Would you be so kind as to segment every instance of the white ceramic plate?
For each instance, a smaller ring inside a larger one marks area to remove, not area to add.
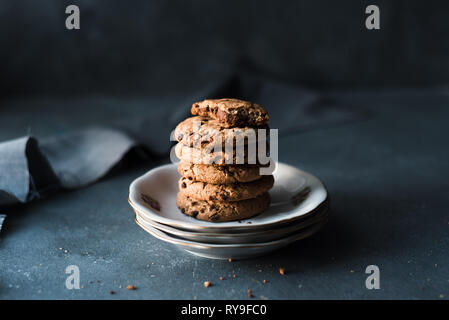
[[[175,228],[199,232],[216,232],[220,233],[239,232],[246,232],[250,230],[271,228],[303,218],[312,213],[317,208],[327,202],[327,192],[325,187],[315,176],[286,164],[277,163],[274,173],[275,182],[270,194],[272,201],[270,207],[262,213],[247,220],[216,223],[198,220],[181,213],[176,204],[176,195],[178,191],[178,185],[179,175],[176,164],[164,165],[151,170],[131,183],[130,188],[129,202],[133,208],[152,220]]]
[[[294,234],[278,240],[268,242],[252,244],[215,244],[195,242],[178,238],[167,234],[150,226],[144,226],[136,220],[136,223],[153,236],[161,240],[175,245],[179,248],[185,250],[190,253],[202,257],[214,259],[227,259],[231,258],[236,260],[243,259],[253,258],[257,256],[263,255],[292,243],[296,241],[310,236],[319,230],[326,222],[317,223],[307,228],[301,230]]]
[[[140,225],[154,228],[164,232],[170,236],[174,236],[183,239],[199,242],[203,242],[215,244],[238,244],[267,242],[277,240],[292,234],[300,230],[327,219],[327,207],[324,207],[308,217],[282,227],[275,228],[267,230],[260,230],[256,229],[250,232],[234,233],[219,233],[195,232],[174,228],[154,221],[144,217],[146,215],[135,210],[137,223],[138,221]]]

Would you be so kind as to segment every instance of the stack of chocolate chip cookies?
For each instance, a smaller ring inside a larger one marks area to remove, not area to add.
[[[235,99],[209,99],[193,104],[191,112],[194,116],[189,118],[182,122],[176,127],[174,135],[178,143],[175,149],[177,157],[181,160],[178,166],[178,171],[182,176],[179,181],[179,192],[177,196],[177,205],[181,212],[197,219],[215,222],[231,221],[245,219],[260,213],[269,207],[270,201],[268,191],[272,188],[274,180],[272,175],[262,175],[260,169],[260,162],[255,153],[261,146],[259,140],[261,130],[268,131],[269,116],[262,106],[246,101]],[[244,147],[240,150],[237,144],[243,141]],[[249,143],[256,143],[255,149],[250,147]],[[257,137],[253,141],[249,137]]]

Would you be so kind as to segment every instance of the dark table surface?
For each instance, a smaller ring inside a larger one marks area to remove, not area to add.
[[[316,174],[327,185],[331,199],[331,217],[327,226],[315,235],[261,258],[233,262],[209,260],[193,256],[150,236],[136,225],[127,200],[129,184],[144,172],[169,160],[137,165],[127,170],[121,170],[84,189],[59,193],[47,199],[6,210],[8,217],[0,234],[0,299],[247,299],[247,289],[251,289],[256,299],[446,299],[449,295],[449,178],[449,90],[441,89],[328,92],[327,96],[342,105],[349,104],[366,111],[366,118],[307,131],[292,132],[283,136],[280,128],[280,160]],[[0,139],[4,140],[23,135],[32,116],[21,109],[25,105],[51,105],[52,101],[28,98],[3,101],[0,120]],[[71,264],[80,268],[81,290],[69,290],[65,287],[66,269]],[[368,290],[365,286],[367,265],[377,265],[380,270],[380,290]],[[45,134],[49,126],[57,127],[60,122],[43,122],[32,129],[39,134]],[[203,281],[211,281],[214,285],[205,289]],[[123,288],[133,284],[138,290],[130,291]],[[287,274],[279,275],[279,267],[285,268]],[[97,117],[93,114],[87,121],[95,122]],[[85,121],[79,114],[74,120]]]

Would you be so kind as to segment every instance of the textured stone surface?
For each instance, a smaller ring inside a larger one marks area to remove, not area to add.
[[[281,299],[374,299],[439,299],[448,297],[449,229],[448,203],[449,193],[449,160],[448,136],[449,96],[446,89],[423,92],[414,90],[401,92],[328,94],[343,105],[351,105],[367,112],[366,119],[305,131],[280,133],[280,160],[311,172],[321,178],[329,189],[331,200],[331,216],[327,226],[311,238],[298,242],[267,256],[253,260],[229,262],[208,260],[192,256],[154,238],[139,228],[133,221],[132,212],[127,202],[128,188],[131,181],[157,164],[145,165],[113,175],[88,188],[59,194],[47,199],[4,211],[8,215],[0,235],[0,298],[115,299],[246,299],[248,288],[256,298]],[[65,267],[76,264],[80,268],[82,289],[68,291],[65,286]],[[365,285],[365,268],[372,263],[380,267],[381,290],[366,290]],[[12,135],[18,126],[6,125],[8,113],[0,118],[1,136]],[[131,283],[138,290],[129,291],[124,288]],[[202,285],[207,280],[214,284],[207,289]],[[279,273],[280,267],[285,268],[285,276]],[[117,294],[109,295],[108,290],[114,290]]]

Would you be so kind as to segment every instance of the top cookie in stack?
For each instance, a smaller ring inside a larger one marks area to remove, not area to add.
[[[237,99],[207,99],[203,101],[192,104],[191,113],[194,115],[205,116],[216,120],[220,123],[222,127],[256,127],[267,126],[269,121],[269,115],[263,107],[257,104],[250,102]]]
[[[235,99],[209,99],[193,104],[191,111],[194,116],[180,123],[175,130],[175,137],[179,144],[175,148],[177,157],[182,159],[177,168],[182,177],[179,181],[180,192],[177,197],[177,205],[183,213],[198,219],[214,222],[228,221],[245,219],[260,213],[268,207],[270,202],[268,191],[273,185],[274,180],[272,175],[262,176],[259,171],[260,167],[253,160],[250,156],[249,140],[244,139],[243,158],[234,144],[241,137],[248,136],[249,130],[255,129],[255,136],[258,136],[258,129],[268,130],[269,116],[262,106],[246,101]],[[228,143],[235,148],[230,150],[224,147]]]

